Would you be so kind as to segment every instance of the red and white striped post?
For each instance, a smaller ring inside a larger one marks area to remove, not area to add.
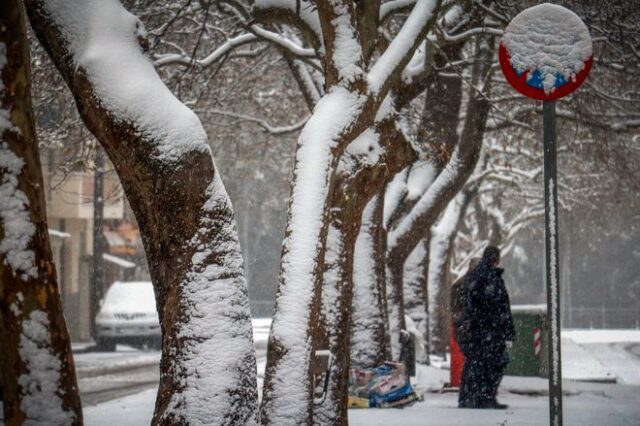
[[[533,330],[533,341],[534,349],[536,357],[540,358],[541,350],[541,331],[539,327],[534,327]]]

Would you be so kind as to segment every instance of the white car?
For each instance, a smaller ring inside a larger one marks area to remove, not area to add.
[[[138,346],[147,345],[157,347],[161,346],[161,331],[157,312],[153,287],[151,282],[142,281],[140,282],[114,282],[107,292],[96,317],[97,344],[99,349],[113,351],[117,342]]]

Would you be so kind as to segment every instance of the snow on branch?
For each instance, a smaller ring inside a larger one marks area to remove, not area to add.
[[[380,6],[380,22],[382,22],[386,19],[390,17],[395,13],[405,10],[409,10],[416,2],[416,0],[393,0],[385,3]]]
[[[309,117],[306,117],[302,120],[291,125],[285,126],[274,126],[267,122],[266,120],[238,113],[228,111],[216,110],[208,110],[205,112],[209,113],[227,116],[233,118],[243,121],[251,122],[256,124],[262,128],[268,133],[274,135],[279,135],[296,132],[302,128],[306,123]]]
[[[411,168],[409,166],[404,169],[395,175],[387,185],[384,194],[383,221],[383,225],[387,230],[393,221],[393,213],[397,211],[398,207],[408,192],[407,185],[408,176]]]
[[[405,218],[403,218],[397,226],[388,233],[388,246],[392,248],[398,245],[399,239],[409,234],[420,216],[431,209],[435,205],[437,201],[448,188],[452,187],[458,176],[459,171],[463,168],[463,163],[459,157],[459,150],[456,150],[453,157],[450,162],[434,181]]]
[[[202,59],[196,59],[184,53],[178,54],[164,54],[156,55],[155,57],[154,66],[159,67],[170,65],[179,64],[189,66],[187,65],[195,64],[204,67],[211,65],[230,53],[234,48],[258,41],[258,37],[253,34],[242,34],[242,35],[235,37],[229,39],[204,58]]]
[[[496,28],[486,27],[478,27],[469,29],[461,33],[457,34],[449,34],[442,26],[438,25],[438,29],[444,40],[448,42],[458,42],[465,41],[476,35],[484,34],[487,35],[494,35],[499,37],[503,35],[503,31]]]
[[[248,27],[249,30],[257,36],[266,41],[268,41],[284,49],[291,54],[303,58],[314,58],[318,55],[314,49],[304,48],[281,34],[266,30],[255,24]]]
[[[363,53],[361,44],[358,40],[358,34],[352,18],[354,12],[342,2],[327,2],[328,4],[318,8],[321,21],[327,25],[323,30],[326,53],[325,64],[326,86],[329,87],[339,81],[353,81],[362,76]]]
[[[319,73],[313,73],[306,65],[303,61],[285,55],[285,59],[287,62],[295,80],[296,80],[308,106],[310,111],[313,111],[313,109],[323,95],[324,94],[323,85],[323,79],[319,78],[318,79]]]
[[[316,9],[312,2],[302,2],[299,0],[255,0],[252,13],[257,20],[267,22],[284,22],[297,28],[311,38],[310,43],[318,50],[323,51],[323,42],[322,31],[319,17]]]
[[[77,74],[84,74],[91,85],[100,104],[120,121],[131,123],[144,137],[145,142],[153,145],[155,158],[163,162],[175,162],[188,153],[209,151],[206,134],[197,116],[179,101],[164,84],[156,72],[153,65],[142,52],[140,41],[146,34],[142,23],[116,0],[94,0],[80,1],[48,0],[42,4],[67,43],[69,59],[75,68]]]
[[[401,76],[404,83],[409,83],[416,77],[422,74],[426,71],[427,67],[427,43],[425,39],[415,51],[413,56],[402,72]]]
[[[437,218],[438,207],[449,202],[458,191],[465,183],[477,164],[481,149],[486,116],[489,106],[486,99],[473,96],[470,100],[469,109],[475,110],[475,113],[466,119],[459,142],[449,162],[416,203],[409,213],[388,233],[388,243],[389,251],[401,250],[403,245],[416,242],[416,238],[419,234],[418,230],[428,225]]]
[[[425,36],[434,17],[436,12],[441,4],[441,0],[418,0],[415,5],[411,13],[396,36],[369,72],[368,79],[371,91],[375,93],[380,93],[384,94],[385,90],[389,85],[393,75],[401,72],[413,57],[414,52],[418,47]]]
[[[188,55],[183,52],[179,54],[166,54],[156,55],[154,65],[159,67],[178,64],[187,66],[193,64],[197,65],[204,68],[218,62],[237,48],[250,43],[259,42],[268,42],[273,44],[286,51],[291,55],[303,58],[315,58],[317,55],[314,49],[305,48],[286,37],[281,34],[263,29],[259,26],[254,24],[247,27],[250,33],[240,35],[229,39],[204,58],[197,59]]]

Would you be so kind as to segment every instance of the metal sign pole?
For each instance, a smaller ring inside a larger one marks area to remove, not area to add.
[[[562,426],[562,385],[561,362],[560,313],[560,298],[558,236],[557,191],[557,169],[556,120],[555,101],[543,101],[543,110],[544,156],[545,217],[545,255],[546,275],[547,309],[550,315],[548,337],[549,381],[549,394],[550,422],[551,426]]]
[[[103,235],[104,217],[104,173],[105,161],[101,146],[97,145],[96,150],[94,181],[94,196],[93,205],[94,209],[93,218],[93,250],[91,276],[91,304],[90,309],[92,332],[93,337],[97,342],[97,329],[95,323],[95,318],[100,309],[100,302],[104,295],[104,260],[102,256],[104,251],[104,239]]]
[[[587,27],[577,14],[561,6],[545,3],[528,8],[518,14],[505,29],[499,48],[498,56],[501,69],[508,83],[520,93],[532,99],[543,100],[545,219],[545,275],[549,321],[548,343],[550,426],[562,426],[563,421],[562,410],[561,335],[560,297],[557,190],[557,158],[555,101],[573,92],[584,82],[593,64],[592,40]],[[554,29],[571,23],[573,45],[570,52],[559,51],[554,46],[568,42],[566,35],[560,33]],[[563,72],[556,65],[574,57],[580,57],[579,61],[569,60],[575,65],[571,79],[558,78]],[[521,55],[516,64],[512,60],[512,55]],[[545,60],[541,64],[538,55],[541,51]],[[547,23],[540,25],[541,15]],[[545,37],[539,37],[540,31],[546,32]],[[530,35],[532,26],[538,28]]]

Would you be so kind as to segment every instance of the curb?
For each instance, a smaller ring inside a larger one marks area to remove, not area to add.
[[[144,367],[157,366],[159,365],[159,357],[149,357],[137,360],[129,360],[125,362],[115,363],[108,366],[103,366],[79,368],[76,371],[77,378],[83,378],[99,376],[124,372],[137,369]]]

